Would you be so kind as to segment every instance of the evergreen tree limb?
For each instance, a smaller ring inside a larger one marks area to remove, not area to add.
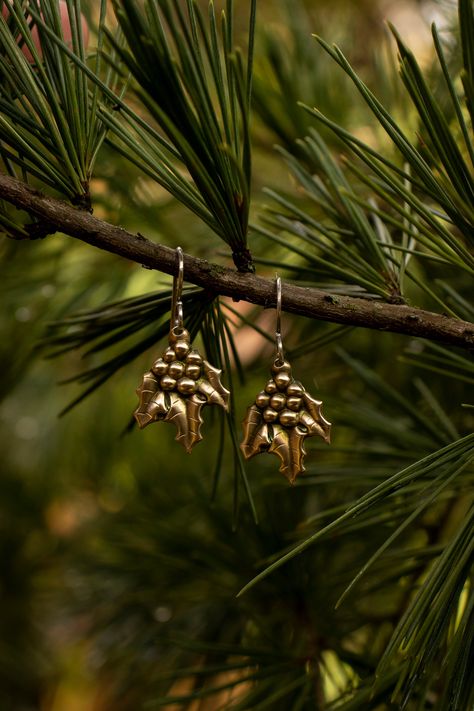
[[[332,294],[318,289],[302,287],[286,283],[283,290],[283,309],[287,312],[326,321],[415,336],[462,348],[472,349],[474,345],[474,323],[447,317],[443,315],[407,306]],[[96,247],[167,274],[174,274],[178,262],[174,250],[96,218],[57,199],[45,196],[37,190],[10,176],[0,174],[0,198],[38,218],[45,227],[43,235],[58,231]],[[185,254],[185,273],[187,281],[216,293],[267,307],[274,307],[276,295],[275,282],[269,279],[242,273]],[[34,224],[36,237],[38,225]]]

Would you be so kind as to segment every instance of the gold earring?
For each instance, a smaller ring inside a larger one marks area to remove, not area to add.
[[[197,350],[191,348],[190,333],[184,328],[182,294],[184,275],[184,260],[182,248],[178,247],[176,251],[178,256],[178,273],[173,282],[169,344],[161,357],[155,361],[150,371],[144,374],[143,381],[137,392],[139,404],[134,416],[141,430],[154,421],[173,422],[177,428],[176,440],[182,444],[188,453],[191,453],[192,447],[202,439],[200,428],[203,422],[201,411],[205,405],[218,405],[228,410],[230,393],[220,382],[221,370],[215,368],[206,361]]]
[[[281,332],[282,293],[281,278],[276,277],[277,303],[276,354],[271,370],[273,376],[256,398],[255,403],[250,406],[243,423],[244,437],[241,448],[246,459],[266,451],[276,454],[281,459],[280,472],[293,484],[297,476],[304,471],[304,457],[306,453],[304,447],[304,438],[319,435],[329,444],[331,424],[323,416],[321,412],[322,402],[312,398],[302,385],[292,377],[290,364],[285,360]]]

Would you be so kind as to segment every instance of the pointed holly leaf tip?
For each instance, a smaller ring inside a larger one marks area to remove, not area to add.
[[[134,415],[141,429],[144,428],[154,420],[156,415],[155,410],[151,404],[156,394],[158,383],[152,372],[147,372],[143,378],[142,384],[137,388],[136,392],[139,397],[139,406],[135,412]]]
[[[288,480],[292,484],[294,484],[297,476],[305,471],[304,462],[304,457],[306,453],[304,447],[304,438],[309,435],[301,431],[298,427],[284,428],[280,426],[274,426],[274,436],[268,451],[275,454],[280,458],[281,464],[279,470]]]
[[[221,406],[228,412],[230,393],[221,383],[220,378],[222,371],[215,368],[206,361],[204,359],[203,363],[203,367],[205,378],[201,378],[198,382],[198,391],[207,397],[207,404],[216,404]]]
[[[208,402],[204,399],[201,399],[199,395],[192,395],[187,400],[173,392],[170,396],[171,405],[164,421],[174,423],[177,429],[176,441],[181,443],[188,453],[191,453],[193,446],[203,439],[200,431],[200,427],[203,422],[201,414],[201,409]]]
[[[291,366],[285,361],[280,362],[276,360],[272,369],[273,376],[262,391],[257,396],[254,404],[250,406],[243,424],[244,437],[240,447],[246,459],[266,451],[280,457],[280,472],[293,484],[299,474],[305,471],[304,464],[305,451],[304,446],[306,437],[319,436],[329,445],[331,425],[321,414],[322,402],[312,398],[302,385],[291,376]]]
[[[312,434],[321,436],[327,444],[330,444],[331,428],[331,423],[325,419],[322,413],[322,401],[316,400],[305,391],[303,393],[303,401],[305,405],[305,410],[301,411],[305,414],[304,423],[302,418],[300,422],[310,430]],[[309,414],[309,417],[305,416]]]
[[[262,418],[260,409],[254,404],[249,409],[243,424],[244,428],[244,439],[240,446],[247,460],[248,459],[268,449],[271,443],[271,437],[269,431],[268,426]]]

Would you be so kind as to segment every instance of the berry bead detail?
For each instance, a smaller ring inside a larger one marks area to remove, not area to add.
[[[283,409],[285,407],[286,403],[286,398],[283,394],[279,393],[277,393],[270,398],[270,407],[271,407],[275,410],[279,411]]]
[[[195,364],[191,363],[186,365],[186,370],[185,368],[186,376],[195,380],[196,380],[200,377],[201,371],[201,367],[199,364]]]
[[[197,391],[197,387],[196,382],[192,378],[186,377],[182,377],[177,383],[177,388],[180,393],[184,395],[189,395],[194,393]]]
[[[179,361],[175,361],[170,363],[168,367],[168,374],[175,379],[179,379],[184,374],[185,368],[184,364]]]
[[[272,378],[271,381],[270,379],[265,387],[265,392],[269,394],[273,394],[277,392],[277,388],[276,384]]]
[[[282,425],[286,427],[293,427],[298,423],[299,419],[299,413],[286,409],[281,412],[280,411],[279,420]]]
[[[263,415],[264,420],[268,423],[272,423],[276,421],[278,418],[278,412],[270,407],[269,407],[264,410]]]
[[[152,367],[152,371],[154,375],[160,376],[166,374],[168,371],[168,364],[162,359],[158,359],[154,364]]]
[[[291,375],[287,372],[280,372],[275,375],[274,380],[279,390],[284,391],[291,382]]]
[[[270,397],[266,392],[262,391],[257,395],[256,400],[256,404],[259,408],[263,408],[267,407],[270,401]]]
[[[176,360],[176,354],[173,348],[169,347],[169,349],[168,347],[163,355],[163,359],[166,363],[170,363]]]
[[[170,391],[173,390],[176,384],[176,380],[169,375],[165,375],[161,377],[160,384],[162,389],[166,391]]]

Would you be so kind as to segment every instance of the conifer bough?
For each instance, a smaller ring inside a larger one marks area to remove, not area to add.
[[[63,35],[63,39],[67,45],[72,45],[72,30],[67,3],[65,0],[60,0],[58,7]],[[32,38],[36,49],[40,57],[42,57],[42,48],[37,27],[32,23],[31,32]],[[84,16],[81,16],[81,25],[84,47],[87,48],[89,43],[89,28]],[[34,64],[35,60],[31,52],[28,47],[21,43],[21,49],[27,60]],[[9,8],[3,4],[1,10],[2,16],[8,21],[10,14]]]
[[[408,306],[333,294],[312,288],[306,288],[285,283],[283,289],[283,311],[325,321],[403,334],[423,338],[466,349],[474,349],[474,324],[435,313]],[[169,274],[174,274],[178,266],[174,249],[153,242],[138,234],[134,234],[97,218],[62,201],[46,196],[15,178],[0,173],[0,198],[40,219],[40,225],[44,226],[43,236],[57,231],[81,240],[91,245],[135,262],[145,267]],[[185,254],[185,273],[187,281],[214,293],[268,307],[275,306],[275,285],[274,280],[250,274],[244,274]],[[34,224],[35,232],[32,236],[38,236],[38,224]]]

